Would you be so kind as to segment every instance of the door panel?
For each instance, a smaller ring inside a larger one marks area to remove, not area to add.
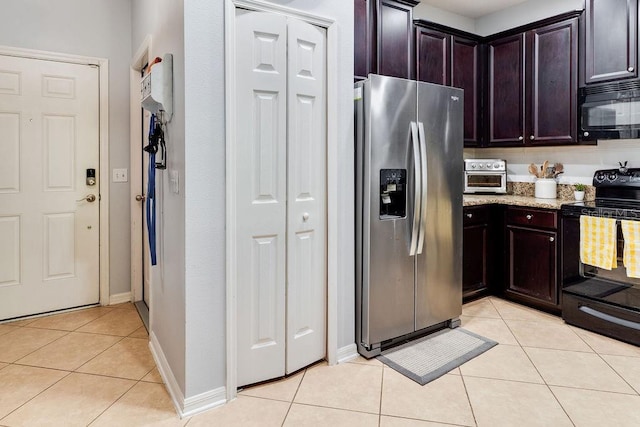
[[[528,82],[530,86],[528,100],[529,111],[526,137],[532,143],[542,143],[546,142],[569,143],[577,140],[577,96],[578,22],[578,18],[532,30],[528,34],[528,41],[530,48],[531,77]]]
[[[524,73],[525,35],[523,33],[490,42],[488,59],[489,63],[489,139],[488,144],[493,145],[520,143],[524,145]]]
[[[462,211],[463,165],[463,112],[464,104],[463,93],[460,89],[449,88],[423,83],[418,83],[418,120],[423,123],[426,142],[427,174],[428,178],[426,195],[427,199],[426,212],[422,218],[426,225],[426,233],[422,254],[417,255],[417,265],[415,309],[416,313],[416,330],[458,317],[461,313],[462,289]]]
[[[0,219],[3,225],[0,229],[0,251],[2,255],[0,278],[0,320],[95,303],[99,303],[99,186],[86,186],[85,173],[87,168],[99,169],[98,86],[98,68],[90,66],[16,57],[0,56],[0,67],[3,71],[0,77],[0,164]],[[97,199],[92,203],[83,198],[92,193]]]
[[[326,353],[326,264],[326,145],[326,31],[294,19],[288,19],[288,128],[287,133],[288,167],[287,254],[287,373],[291,373],[324,357]]]
[[[451,50],[451,36],[443,32],[426,28],[416,27],[416,39],[417,47],[416,51],[417,59],[417,80],[427,82],[443,85],[447,85],[451,84],[451,60],[450,56]]]
[[[370,112],[364,150],[364,193],[369,199],[364,201],[363,226],[363,285],[362,342],[369,345],[409,333],[414,331],[414,257],[409,255],[413,220],[415,177],[413,169],[414,161],[411,138],[411,122],[416,116],[416,82],[383,78],[371,75],[370,80],[370,95],[365,109]],[[383,217],[380,206],[383,194],[381,187],[381,173],[382,169],[406,171],[406,211],[405,215],[392,218]],[[385,108],[375,108],[385,102]]]
[[[286,125],[287,79],[287,19],[281,16],[237,10],[236,39],[239,47],[237,58],[237,93],[236,116],[237,147],[235,169],[235,201],[237,216],[235,247],[236,254],[238,335],[237,340],[238,368],[238,385],[245,385],[281,376],[285,374],[285,309],[286,204],[287,130]]]

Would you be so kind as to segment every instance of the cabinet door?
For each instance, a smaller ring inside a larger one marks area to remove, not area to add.
[[[638,0],[587,0],[585,6],[585,83],[588,84],[621,79],[634,79],[638,77],[638,56],[638,36],[637,32],[638,22]]]
[[[577,99],[578,23],[577,19],[569,20],[535,29],[527,33],[527,62],[528,66],[527,93],[527,137],[531,144],[566,143],[577,142]]]
[[[354,74],[357,79],[364,79],[373,69],[371,62],[371,43],[373,42],[372,25],[372,0],[354,0]]]
[[[547,304],[558,305],[557,274],[557,232],[507,226],[509,259],[508,266],[508,284],[507,291],[526,296]]]
[[[480,48],[479,43],[475,40],[454,36],[452,39],[452,63],[451,67],[452,71],[452,81],[451,86],[464,89],[464,142],[465,146],[469,146],[478,145],[480,141],[478,125],[479,125],[478,109],[479,101],[479,62]]]
[[[489,133],[488,144],[493,146],[508,145],[512,146],[524,144],[524,61],[525,37],[524,32],[490,42],[488,46],[489,83],[488,104],[488,129]]]
[[[378,0],[377,27],[377,70],[379,74],[409,79],[414,79],[413,36],[412,8],[419,2],[411,0]]]
[[[488,227],[486,223],[464,227],[463,232],[463,295],[487,287],[487,245]]]
[[[451,81],[451,36],[443,32],[432,29],[420,27],[416,27],[416,46],[417,64],[416,76],[417,80],[443,85],[450,85]]]

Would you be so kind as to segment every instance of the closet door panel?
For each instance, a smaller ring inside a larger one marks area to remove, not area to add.
[[[272,14],[238,11],[236,28],[237,56],[237,73],[235,191],[235,206],[237,225],[235,248],[237,295],[237,355],[238,385],[245,385],[281,376],[285,374],[285,309],[286,221],[286,168],[287,38],[287,21],[285,17]]]
[[[288,107],[288,175],[287,250],[287,373],[293,372],[325,357],[326,351],[326,192],[326,59],[326,30],[289,18],[288,37],[289,66]]]

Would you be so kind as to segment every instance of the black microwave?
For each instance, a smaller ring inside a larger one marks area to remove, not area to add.
[[[640,82],[627,82],[625,83],[612,83],[580,88],[578,93],[579,101],[580,132],[578,137],[583,141],[594,141],[600,139],[631,139],[640,138]]]

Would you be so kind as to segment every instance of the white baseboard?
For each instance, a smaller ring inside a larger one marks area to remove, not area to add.
[[[338,349],[337,354],[338,364],[347,362],[354,359],[358,357],[357,347],[355,343],[354,343]]]
[[[125,303],[133,301],[132,300],[132,296],[131,292],[123,292],[125,293],[114,294],[109,296],[109,300],[108,305],[113,305]]]
[[[183,410],[181,414],[181,418],[195,415],[210,409],[227,403],[226,394],[226,387],[221,387],[185,399]]]
[[[151,331],[149,346],[159,372],[166,386],[180,419],[197,414],[226,403],[226,388],[222,387],[185,399],[184,395],[177,382],[169,365],[155,334]]]

